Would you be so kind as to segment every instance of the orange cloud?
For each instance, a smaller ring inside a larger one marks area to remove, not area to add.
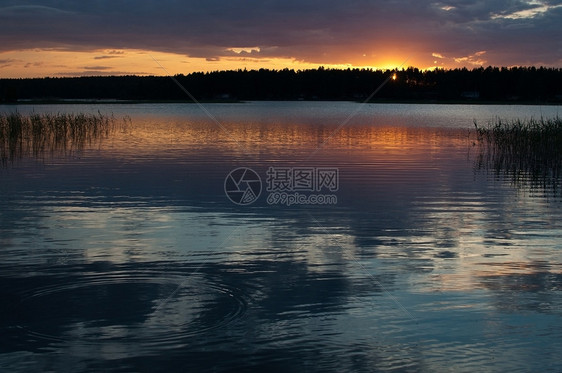
[[[88,2],[56,1],[52,7],[25,5],[0,6],[0,61],[0,77],[16,77],[87,74],[85,67],[101,65],[108,68],[91,70],[102,74],[133,73],[156,74],[158,69],[148,55],[159,55],[166,61],[166,65],[173,73],[244,68],[275,68],[354,67],[395,68],[408,58],[408,64],[424,69],[434,66],[447,67],[471,67],[487,64],[508,66],[519,65],[560,65],[560,42],[556,35],[562,34],[562,24],[559,20],[562,5],[539,5],[545,2],[497,2],[487,1],[446,3],[408,0],[382,1],[349,0],[345,2],[334,0],[325,0],[320,7],[303,2],[293,2],[289,5],[283,0],[272,0],[258,6],[247,3],[229,7],[220,12],[209,2],[161,0],[158,7],[148,0],[138,0],[134,13],[126,3],[99,0],[94,7]],[[42,66],[33,65],[41,60]]]

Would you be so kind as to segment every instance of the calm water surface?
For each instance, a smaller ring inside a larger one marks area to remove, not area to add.
[[[474,119],[483,124],[497,116],[504,118],[554,117],[559,114],[560,106],[361,105],[353,103],[263,102],[256,103],[204,105],[212,117],[191,104],[0,106],[0,112],[101,112],[116,115],[117,127],[110,136],[81,148],[47,149],[37,157],[24,152],[0,169],[0,369],[8,371],[360,371],[455,371],[534,371],[559,372],[562,368],[562,201],[557,182],[538,180],[523,169],[497,170],[490,167],[470,131]],[[335,204],[270,204],[268,169],[337,169],[337,189],[315,191],[337,196]],[[225,194],[226,175],[238,167],[252,168],[261,178],[261,196],[250,205],[236,205]]]

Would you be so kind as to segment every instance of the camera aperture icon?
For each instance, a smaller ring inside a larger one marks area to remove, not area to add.
[[[258,199],[261,193],[262,185],[261,179],[255,171],[249,168],[241,167],[231,171],[227,176],[224,183],[224,188],[226,196],[234,203],[240,205],[250,205]]]

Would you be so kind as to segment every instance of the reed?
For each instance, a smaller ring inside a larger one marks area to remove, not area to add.
[[[98,112],[97,114],[36,114],[24,115],[20,113],[0,114],[0,161],[5,166],[8,162],[25,156],[42,157],[49,153],[53,154],[58,153],[67,154],[84,149],[85,146],[94,144],[107,137],[115,127],[116,120],[113,115],[108,116]]]
[[[515,181],[528,180],[534,185],[548,186],[557,189],[562,175],[562,119],[557,117],[550,119],[540,118],[542,119],[516,120],[508,121],[497,118],[486,126],[480,127],[475,121],[476,137],[481,149],[477,162],[477,168],[493,168],[497,174],[502,173],[511,175]]]

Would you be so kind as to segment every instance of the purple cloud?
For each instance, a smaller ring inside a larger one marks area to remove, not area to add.
[[[122,0],[87,2],[60,0],[22,1],[0,1],[0,52],[25,48],[63,48],[73,50],[125,49],[130,48],[170,52],[213,60],[234,55],[231,48],[260,48],[247,53],[253,58],[283,57],[317,63],[347,63],[364,54],[383,54],[390,41],[405,54],[426,55],[428,60],[433,60],[432,52],[459,59],[471,56],[480,51],[486,51],[486,62],[492,64],[561,64],[562,43],[557,35],[562,35],[562,1],[484,0],[449,0],[430,2],[411,0],[350,0],[345,2],[333,0],[284,0],[229,2],[214,0],[205,1],[141,0],[133,2]]]

